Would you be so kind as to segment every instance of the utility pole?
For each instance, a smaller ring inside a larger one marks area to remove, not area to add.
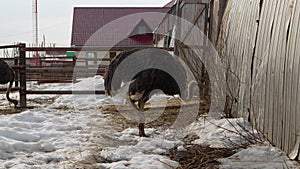
[[[32,2],[33,6],[32,4],[33,9],[32,7],[33,21],[33,45],[34,47],[38,47],[38,7],[37,0],[33,0]],[[36,66],[38,66],[38,58],[39,56],[38,51],[36,51]]]

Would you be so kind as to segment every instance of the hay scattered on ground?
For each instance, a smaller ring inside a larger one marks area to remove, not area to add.
[[[0,115],[4,115],[15,114],[20,113],[23,111],[21,109],[13,108],[1,108],[0,111]]]
[[[145,108],[148,116],[154,115],[153,116],[157,115],[156,112],[160,112],[163,108],[164,109],[163,113],[158,117],[154,119],[156,119],[145,124],[145,127],[158,128],[168,129],[175,121],[178,116],[180,109],[180,100],[178,99],[171,99],[169,100],[168,100],[166,108],[164,106],[160,106],[159,103],[155,104],[156,103],[152,103],[151,110],[148,110],[150,105],[146,104]],[[118,131],[122,131],[127,128],[136,128],[138,123],[136,122],[139,120],[132,121],[124,117],[123,114],[126,113],[130,114],[133,111],[128,107],[122,107],[122,113],[120,113],[116,107],[117,106],[111,105],[105,105],[101,107],[101,109],[105,115],[106,113],[109,123]],[[209,108],[209,103],[203,101],[201,102],[200,103],[200,109],[197,115],[201,115],[208,112]],[[185,109],[187,111],[194,111],[195,109],[196,104],[187,104]],[[138,116],[135,117],[138,118]]]
[[[184,145],[185,150],[181,150],[179,151],[177,147],[170,149],[168,153],[163,155],[169,156],[171,160],[173,160],[179,162],[180,166],[175,169],[215,169],[219,168],[220,162],[216,161],[221,158],[226,158],[236,153],[236,148],[211,148],[208,146],[204,146],[193,144],[191,142],[199,138],[198,136],[194,135],[188,135],[183,140],[185,144]]]
[[[196,144],[192,145],[186,145],[183,147],[187,150],[185,151],[178,151],[177,148],[174,148],[169,151],[169,154],[165,154],[172,160],[179,162],[180,166],[181,167],[177,167],[177,169],[204,169],[202,168],[209,169],[217,169],[220,163],[217,160],[221,158],[225,158],[230,156],[236,153],[235,149],[223,148],[211,148],[207,146],[195,145]]]

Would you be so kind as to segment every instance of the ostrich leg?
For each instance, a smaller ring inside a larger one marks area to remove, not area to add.
[[[149,137],[149,136],[145,134],[144,125],[145,127],[145,121],[144,110],[145,102],[141,101],[138,101],[138,105],[140,112],[141,110],[140,115],[140,117],[138,126],[139,130],[139,136],[142,137]]]
[[[8,101],[14,104],[14,106],[15,108],[18,103],[18,101],[10,98],[9,95],[10,92],[14,81],[14,74],[13,72],[13,77],[11,81],[9,82],[9,86],[6,92],[6,97]]]

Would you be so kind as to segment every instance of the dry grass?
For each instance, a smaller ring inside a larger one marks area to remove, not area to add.
[[[230,156],[234,154],[236,152],[235,149],[225,148],[211,148],[207,146],[195,145],[185,145],[186,151],[178,151],[176,147],[170,150],[170,154],[166,155],[172,160],[179,162],[180,166],[176,169],[204,169],[202,168],[209,169],[217,169],[220,163],[217,160],[221,158],[225,158]]]
[[[21,113],[23,111],[21,109],[9,108],[2,108],[4,109],[0,109],[0,115],[4,115],[15,114]]]
[[[181,107],[180,106],[180,100],[178,99],[172,99],[167,101],[167,106],[165,109],[163,106],[159,106],[159,103],[155,104],[154,103],[155,107],[154,106],[149,109],[150,104],[146,104],[145,108],[148,117],[157,119],[144,124],[147,126],[145,127],[158,128],[168,128],[173,124],[177,117],[179,113]],[[113,127],[118,131],[122,131],[127,128],[131,127],[132,128],[136,128],[137,126],[137,122],[134,122],[129,120],[122,115],[114,105],[105,105],[101,107],[101,109],[107,116],[108,120]],[[200,115],[208,112],[209,108],[209,105],[205,102],[201,102],[200,109],[198,113],[198,115]],[[195,111],[195,108],[199,107],[198,106],[198,105],[191,103],[189,103],[182,106],[185,106],[185,111]],[[128,107],[122,107],[122,109],[123,113],[127,113],[129,114],[133,111]],[[164,112],[157,117],[159,118],[155,118],[155,116],[158,116],[156,112],[160,112],[162,111]]]

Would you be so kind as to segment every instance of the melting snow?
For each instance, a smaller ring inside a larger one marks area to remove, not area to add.
[[[245,143],[249,137],[259,137],[259,134],[254,130],[252,135],[248,135],[241,126],[247,130],[252,131],[251,127],[242,119],[226,119],[212,120],[208,121],[202,117],[182,131],[176,131],[169,129],[166,131],[160,131],[157,129],[146,128],[146,133],[150,135],[150,138],[142,138],[138,137],[138,130],[129,128],[121,132],[114,131],[106,120],[106,115],[101,112],[99,108],[106,103],[112,103],[111,99],[101,95],[53,95],[49,96],[45,95],[29,95],[27,98],[37,100],[35,101],[56,98],[54,103],[35,104],[36,108],[24,111],[22,113],[9,115],[0,115],[0,168],[77,168],[84,167],[121,169],[134,168],[149,168],[165,169],[178,167],[179,163],[171,160],[167,157],[159,154],[165,153],[171,148],[176,147],[180,150],[186,150],[183,146],[182,138],[188,134],[196,134],[200,138],[194,141],[195,144],[208,145],[212,147],[229,147],[236,144]],[[222,163],[221,168],[297,168],[280,150],[273,147],[254,145],[238,152],[229,158],[219,159]],[[103,89],[103,79],[99,76],[94,76],[96,77],[83,79],[78,83],[74,84],[52,84],[36,85],[33,83],[28,84],[28,88],[41,90],[45,90],[49,89],[54,90],[99,90]],[[7,104],[2,95],[1,106]],[[102,163],[101,158],[107,159],[110,163]],[[12,97],[17,98],[18,94],[13,92]]]

